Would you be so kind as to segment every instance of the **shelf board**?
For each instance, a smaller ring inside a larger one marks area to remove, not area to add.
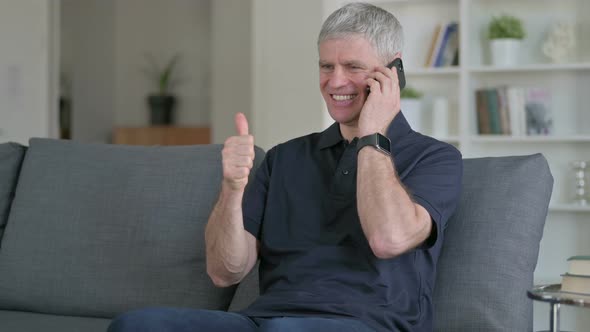
[[[471,142],[482,143],[590,143],[590,135],[579,135],[557,136],[519,136],[497,135],[475,135],[471,137]]]
[[[418,76],[427,76],[450,75],[458,75],[460,71],[459,67],[455,66],[449,66],[447,67],[433,67],[411,68],[406,68],[405,72],[407,75]]]
[[[550,204],[549,209],[550,211],[555,212],[590,212],[590,205],[585,205],[568,204],[560,203],[558,204]]]
[[[452,144],[456,144],[459,143],[460,140],[458,136],[452,136],[442,137],[434,136],[432,137],[440,141]]]
[[[503,73],[526,72],[560,71],[588,70],[590,70],[590,62],[585,62],[581,63],[552,64],[532,64],[520,65],[512,67],[483,66],[477,66],[468,68],[468,71],[472,73]]]

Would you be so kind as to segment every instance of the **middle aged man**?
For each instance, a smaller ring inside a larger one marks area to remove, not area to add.
[[[397,73],[384,65],[401,56],[403,33],[398,20],[389,12],[368,4],[352,3],[336,11],[324,22],[318,39],[320,88],[334,124],[324,131],[291,140],[269,150],[252,183],[247,184],[254,157],[254,138],[249,134],[247,121],[243,114],[236,114],[237,135],[226,140],[222,155],[224,176],[219,199],[211,215],[206,230],[207,268],[214,285],[224,287],[240,282],[260,258],[260,297],[246,309],[238,313],[188,309],[164,308],[146,309],[125,314],[114,321],[109,331],[361,331],[432,331],[433,319],[432,290],[446,222],[455,209],[461,186],[462,162],[460,153],[453,147],[412,130],[400,110],[400,92]]]

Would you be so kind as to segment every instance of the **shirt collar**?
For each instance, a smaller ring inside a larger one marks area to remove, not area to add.
[[[388,127],[386,135],[394,145],[398,140],[412,131],[412,130],[401,110],[394,118]],[[322,149],[334,146],[344,140],[340,132],[339,124],[336,122],[329,127],[321,133],[318,144],[318,148]]]
[[[335,122],[333,124],[321,133],[318,144],[318,148],[321,149],[331,147],[344,140],[340,132],[339,123]]]

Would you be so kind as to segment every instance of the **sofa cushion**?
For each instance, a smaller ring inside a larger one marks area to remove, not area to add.
[[[435,310],[435,331],[443,332],[482,331],[532,331],[532,301],[527,298],[526,291],[533,286],[533,276],[553,185],[553,179],[546,161],[541,154],[528,156],[464,159],[463,193],[460,203],[445,232],[446,237],[439,262],[434,300]]]
[[[259,295],[259,264],[256,264],[250,272],[238,285],[228,310],[231,311],[239,311],[247,308]]]
[[[83,332],[105,332],[111,320],[109,319],[84,317],[64,316],[43,314],[24,312],[8,311],[0,310],[0,330],[10,332]]]
[[[204,228],[213,205],[217,198],[222,177],[220,145],[162,147],[144,147],[91,144],[32,138],[23,166],[0,253],[0,308],[79,316],[112,317],[118,313],[145,306],[179,306],[212,309],[227,309],[234,289],[216,289],[206,274]],[[262,151],[258,149],[256,164],[260,162]]]
[[[2,143],[0,146],[0,244],[8,216],[10,207],[14,194],[19,172],[26,149],[27,148],[17,143]]]

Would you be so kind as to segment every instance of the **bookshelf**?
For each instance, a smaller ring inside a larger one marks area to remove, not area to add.
[[[560,283],[560,273],[567,270],[566,258],[574,255],[590,253],[590,207],[578,206],[570,203],[573,175],[569,163],[574,160],[590,160],[590,89],[590,38],[590,0],[368,0],[373,3],[394,13],[404,27],[405,41],[403,55],[408,85],[424,92],[423,126],[425,135],[432,133],[432,100],[438,96],[445,96],[449,102],[449,136],[436,138],[457,146],[465,158],[542,153],[548,159],[555,181],[553,193],[535,274],[535,283]],[[551,136],[478,135],[475,94],[476,89],[497,87],[503,85],[526,87],[543,87],[551,92],[550,106],[553,118],[553,132]],[[511,67],[490,66],[489,49],[485,32],[491,17],[507,13],[522,18],[527,35],[522,44],[518,65]],[[428,68],[424,66],[437,24],[452,21],[459,22],[460,39],[459,52],[459,66]],[[562,21],[574,23],[576,27],[576,50],[564,63],[554,63],[541,52],[541,47],[552,24]],[[589,330],[590,316],[581,311],[562,306],[563,328],[567,330]],[[535,302],[534,330],[547,329],[546,314],[547,306]],[[325,17],[348,0],[324,0]]]

